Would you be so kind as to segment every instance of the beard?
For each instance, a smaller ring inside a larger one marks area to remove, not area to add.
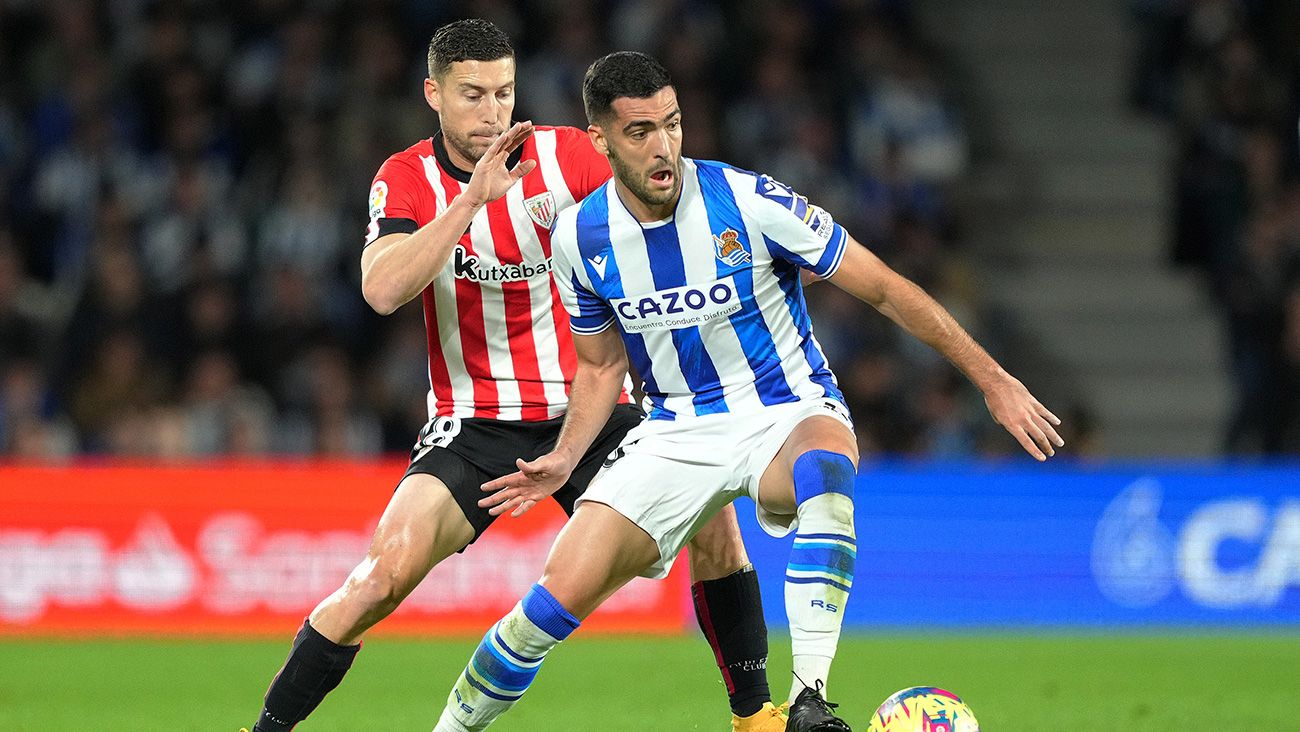
[[[445,144],[456,151],[460,156],[476,164],[481,158],[492,142],[478,143],[473,142],[469,134],[454,133],[444,128],[442,131]]]
[[[651,206],[660,206],[671,202],[678,196],[681,186],[681,164],[680,157],[673,165],[673,186],[668,190],[659,190],[651,187],[649,174],[634,169],[611,148],[609,158],[614,173],[621,182],[642,202]]]

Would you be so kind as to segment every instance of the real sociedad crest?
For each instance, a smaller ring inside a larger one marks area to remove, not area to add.
[[[556,213],[556,204],[552,192],[547,191],[524,200],[524,205],[529,216],[537,225],[549,230],[555,221]]]
[[[729,228],[713,237],[717,259],[731,266],[736,266],[750,261],[750,256],[738,239],[738,232],[733,229]]]

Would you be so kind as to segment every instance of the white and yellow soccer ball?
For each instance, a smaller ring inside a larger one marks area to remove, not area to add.
[[[893,693],[873,714],[867,732],[979,732],[979,725],[969,707],[954,693],[935,687],[913,687]]]

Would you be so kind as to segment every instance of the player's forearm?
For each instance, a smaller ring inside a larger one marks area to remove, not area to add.
[[[461,195],[433,220],[404,239],[380,252],[363,272],[363,296],[378,313],[386,315],[418,296],[433,280],[446,265],[454,246],[460,239],[480,207],[472,204]]]
[[[934,348],[958,368],[982,391],[987,391],[995,382],[1009,376],[998,363],[977,343],[945,309],[919,286],[903,277],[897,276],[886,285],[881,301],[874,304],[879,310],[914,336]]]
[[[580,362],[571,386],[566,417],[553,452],[562,456],[571,467],[584,455],[604,427],[618,401],[627,372],[626,361],[618,363],[590,365]]]

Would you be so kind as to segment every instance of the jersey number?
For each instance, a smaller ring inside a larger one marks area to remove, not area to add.
[[[459,418],[453,417],[436,417],[426,424],[421,433],[417,448],[423,449],[435,447],[446,448],[461,431],[461,422]]]

